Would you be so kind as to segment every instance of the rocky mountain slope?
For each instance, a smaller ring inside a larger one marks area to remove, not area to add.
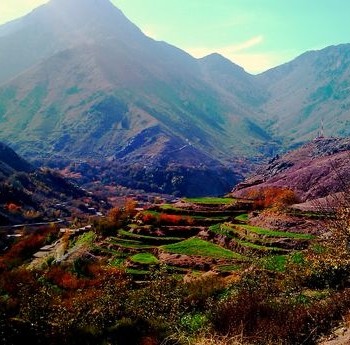
[[[348,167],[350,163],[350,138],[325,138],[321,137],[315,139],[296,150],[292,151],[281,157],[277,156],[250,178],[235,187],[233,193],[237,196],[243,196],[249,194],[249,191],[271,187],[285,187],[294,190],[301,201],[307,201],[324,197],[338,193],[348,192],[350,187],[350,173]]]

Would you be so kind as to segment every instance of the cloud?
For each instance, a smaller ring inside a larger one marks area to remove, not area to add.
[[[221,49],[230,50],[234,52],[237,52],[251,48],[263,42],[263,40],[264,40],[262,35],[260,35],[258,36],[252,37],[252,38],[248,40],[237,45],[229,46]]]
[[[263,35],[258,35],[238,44],[221,47],[212,48],[202,47],[185,48],[185,50],[195,57],[200,58],[215,52],[224,56],[242,67],[247,71],[254,74],[259,73],[285,62],[287,55],[283,52],[249,52],[249,50],[263,43],[264,39]]]

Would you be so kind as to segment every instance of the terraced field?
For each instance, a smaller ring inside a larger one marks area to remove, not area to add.
[[[140,212],[128,226],[122,229],[116,229],[115,236],[107,238],[95,249],[108,256],[111,265],[125,269],[131,275],[145,279],[154,269],[161,267],[170,273],[184,274],[195,271],[214,271],[226,275],[244,268],[251,264],[252,260],[265,267],[282,267],[284,263],[307,247],[313,239],[311,235],[299,233],[271,230],[250,225],[245,202],[240,210],[238,200],[221,198],[205,198],[203,199],[185,199],[182,203],[158,205]]]

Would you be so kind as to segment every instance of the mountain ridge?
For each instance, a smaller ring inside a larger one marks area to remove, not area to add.
[[[279,150],[297,146],[315,136],[321,122],[317,107],[323,107],[324,124],[334,133],[346,135],[347,94],[342,94],[342,101],[332,101],[335,106],[330,115],[325,116],[331,108],[326,89],[321,89],[327,81],[327,71],[315,68],[305,81],[305,67],[295,67],[300,59],[258,76],[251,75],[219,54],[213,54],[198,60],[180,49],[161,41],[156,41],[146,36],[107,0],[100,7],[95,0],[83,1],[54,0],[44,5],[10,26],[10,35],[1,35],[5,26],[0,26],[0,65],[4,74],[0,76],[0,140],[7,142],[27,158],[48,162],[62,159],[113,160],[132,166],[143,166],[146,157],[152,157],[157,166],[163,164],[164,171],[175,164],[179,169],[198,166],[195,156],[208,158],[207,170],[211,170],[210,164],[231,169],[236,177],[254,164],[274,154]],[[306,96],[301,97],[297,89],[290,98],[289,90],[296,90],[290,84],[296,80],[310,89]],[[339,75],[332,90],[339,90],[349,72],[338,68]],[[183,147],[190,147],[191,151],[184,150],[177,161],[167,156]],[[313,64],[307,53],[302,59],[308,66]],[[334,121],[336,111],[342,111],[339,116],[343,122]],[[321,83],[318,76],[321,72],[325,74]],[[21,28],[13,34],[13,25]],[[153,137],[145,138],[145,133],[153,133]],[[347,46],[339,54],[347,54]],[[34,35],[40,27],[41,35]],[[284,69],[289,69],[291,74],[285,74]],[[83,2],[85,8],[78,12]],[[231,179],[233,185],[237,179]]]

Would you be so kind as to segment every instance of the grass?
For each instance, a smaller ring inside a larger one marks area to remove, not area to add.
[[[131,249],[153,249],[157,247],[155,246],[148,245],[141,243],[143,242],[129,240],[112,238],[109,242],[114,245],[118,246],[122,248]]]
[[[296,264],[297,265],[302,266],[306,264],[303,254],[303,253],[299,252],[295,252],[289,255],[276,255],[265,258],[261,261],[263,267],[266,269],[279,272],[285,272],[288,263]]]
[[[216,268],[218,271],[223,273],[237,271],[241,269],[242,268],[238,265],[219,265],[221,266],[217,266]]]
[[[129,232],[125,230],[119,230],[118,233],[122,236],[124,236],[130,238],[144,240],[148,240],[167,241],[180,241],[184,240],[184,238],[178,237],[170,237],[152,236],[142,235]]]
[[[110,262],[110,266],[114,267],[118,267],[118,268],[122,266],[126,260],[126,258],[120,257],[114,257]]]
[[[238,240],[240,239],[235,239],[236,242],[240,245],[248,248],[253,249],[264,252],[279,252],[283,253],[284,252],[288,253],[288,250],[282,248],[274,247],[270,247],[261,245],[246,241]]]
[[[174,211],[180,211],[183,209],[174,206],[171,204],[163,204],[158,207],[163,210]]]
[[[237,199],[229,198],[209,197],[203,197],[201,198],[185,198],[184,201],[187,202],[198,204],[202,204],[221,205],[226,205],[234,203],[236,200]]]
[[[218,259],[241,259],[245,258],[241,255],[221,247],[215,244],[194,237],[175,244],[166,245],[161,247],[160,248],[168,252],[178,254],[198,256],[210,257]]]
[[[296,233],[290,232],[277,231],[250,225],[237,225],[236,228],[245,230],[261,235],[269,237],[275,237],[288,238],[300,240],[309,240],[314,239],[314,236],[307,234]]]
[[[96,239],[96,235],[93,231],[89,231],[89,232],[79,235],[74,243],[74,245],[81,245],[85,246],[92,247]]]
[[[114,237],[110,237],[109,240],[110,243],[120,243],[129,244],[133,244],[137,245],[138,244],[142,244],[142,242],[137,240],[131,239],[118,238]]]
[[[140,253],[131,257],[130,260],[134,262],[135,263],[147,265],[151,265],[158,264],[159,262],[159,261],[153,254],[149,253]]]
[[[145,270],[133,269],[129,268],[130,269],[126,269],[126,273],[133,275],[137,275],[135,276],[142,275],[140,276],[149,275],[151,272],[147,270]]]
[[[242,214],[240,215],[236,217],[235,216],[235,220],[239,221],[246,222],[248,221],[249,215],[247,214]]]
[[[262,260],[262,265],[265,269],[273,271],[282,272],[286,271],[286,267],[288,260],[287,256],[283,255],[274,255],[276,256],[271,256],[266,258]]]

